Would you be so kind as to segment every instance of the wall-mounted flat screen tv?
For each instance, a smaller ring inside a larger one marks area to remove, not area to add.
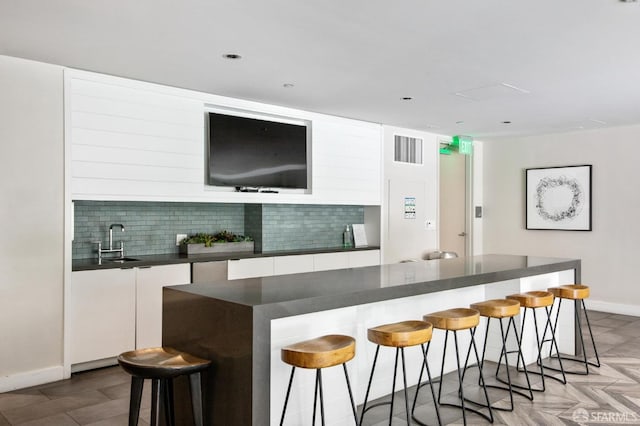
[[[209,112],[209,124],[208,184],[218,186],[231,186],[273,188],[290,188],[307,189],[307,136],[308,130],[306,125]]]

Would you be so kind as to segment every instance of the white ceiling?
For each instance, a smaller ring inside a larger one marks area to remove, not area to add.
[[[478,139],[505,136],[541,134],[640,123],[640,3],[611,0],[405,0],[395,1],[361,0],[0,0],[0,54],[30,59],[217,94],[445,134],[470,135]],[[234,61],[221,57],[226,53],[239,53],[243,59]],[[284,83],[295,84],[293,88],[282,87]]]

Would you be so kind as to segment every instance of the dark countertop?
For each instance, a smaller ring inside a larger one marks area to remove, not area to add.
[[[271,351],[271,320],[287,317],[408,297],[413,296],[493,283],[554,272],[573,270],[575,282],[580,282],[581,260],[511,255],[484,255],[473,257],[425,261],[238,280],[163,287],[163,344],[212,361],[216,372],[205,380],[207,388],[204,404],[206,425],[224,424],[262,426],[270,417]],[[176,418],[179,424],[186,423],[191,409],[187,385],[181,389],[175,388]],[[225,407],[221,411],[213,407]]]
[[[199,254],[195,255],[177,254],[169,254],[138,256],[126,256],[137,260],[123,263],[113,262],[107,260],[103,260],[102,264],[98,264],[97,259],[78,259],[72,261],[72,271],[79,271],[105,269],[117,269],[187,263],[193,263],[215,261],[225,261],[233,259],[240,259],[262,257],[269,257],[295,255],[330,253],[372,250],[379,250],[380,248],[376,246],[368,246],[370,247],[344,249],[340,248],[314,249],[309,250],[275,251],[259,253],[249,252],[240,252],[213,254]]]
[[[171,288],[197,295],[269,311],[268,316],[272,318],[367,303],[506,280],[570,269],[580,270],[580,260],[512,255],[483,255],[472,257],[434,260],[287,275],[225,281],[208,284],[194,284],[187,286],[175,286]]]

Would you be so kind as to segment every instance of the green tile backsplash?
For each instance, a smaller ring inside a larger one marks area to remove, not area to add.
[[[75,201],[75,236],[73,244],[73,259],[79,259],[96,257],[94,241],[101,240],[105,248],[108,244],[108,229],[110,224],[121,223],[127,228],[124,233],[114,229],[114,244],[118,247],[120,239],[125,242],[125,255],[130,256],[176,253],[175,239],[177,233],[192,234],[199,232],[214,232],[225,230],[254,237],[256,244],[256,250],[265,252],[287,250],[336,248],[342,246],[342,233],[346,224],[364,223],[364,207],[358,206],[267,204],[194,203],[149,202]]]
[[[177,253],[179,248],[175,245],[176,234],[192,234],[200,232],[215,232],[223,230],[244,234],[244,204],[203,203],[139,202],[82,201],[74,201],[75,215],[73,251],[73,259],[79,259],[96,257],[96,245],[93,241],[101,240],[104,248],[108,247],[108,234],[109,224],[122,223],[126,229],[123,234],[119,229],[114,230],[114,245],[118,246],[121,239],[125,244],[125,254],[129,256]]]
[[[336,248],[342,247],[342,235],[346,224],[364,223],[364,207],[357,206],[311,205],[265,204],[262,208],[262,252],[285,250]]]

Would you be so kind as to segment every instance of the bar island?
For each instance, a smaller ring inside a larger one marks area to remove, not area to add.
[[[426,313],[457,307],[467,307],[471,303],[521,292],[580,282],[581,260],[511,255],[484,255],[471,257],[425,261],[199,284],[165,287],[163,291],[163,344],[213,361],[213,368],[203,376],[203,394],[206,424],[225,425],[256,425],[278,424],[290,369],[280,359],[280,348],[288,344],[326,334],[346,334],[356,338],[356,356],[348,365],[357,405],[362,403],[375,347],[366,338],[366,328],[391,322],[422,318]],[[329,369],[323,376],[327,424],[353,424],[341,369]],[[287,415],[287,424],[309,423],[313,396],[313,373],[297,372]],[[572,313],[568,309],[558,321],[560,351],[570,354],[574,353],[575,344]],[[175,390],[176,416],[179,424],[189,424],[190,404],[187,384],[177,381]],[[422,359],[419,351],[407,351],[408,379],[415,385]],[[372,397],[376,398],[390,393],[390,370],[389,374],[379,374],[380,379],[372,385]],[[428,359],[436,365],[442,354],[442,336],[435,331]],[[534,343],[530,339],[522,342],[527,362],[533,361]],[[379,358],[379,368],[393,369],[393,355]],[[497,342],[490,337],[487,352],[497,353]],[[476,335],[479,340],[485,335],[482,322]],[[445,371],[452,370],[455,362],[447,362]],[[461,339],[461,347],[469,342]]]

